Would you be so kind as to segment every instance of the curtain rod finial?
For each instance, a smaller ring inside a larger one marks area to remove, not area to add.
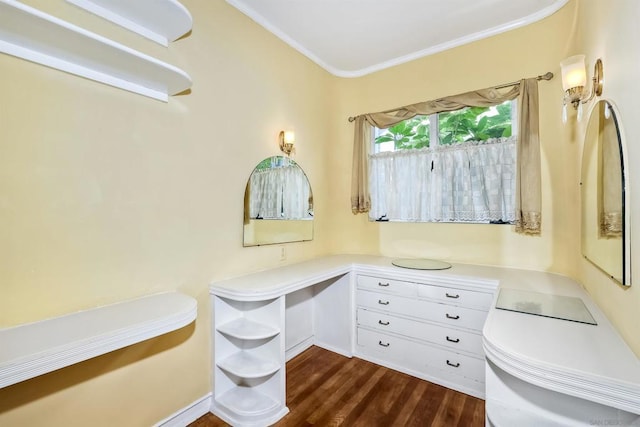
[[[547,73],[539,77],[539,81],[540,79],[547,80],[551,80],[554,76],[555,75],[551,72],[547,72]]]

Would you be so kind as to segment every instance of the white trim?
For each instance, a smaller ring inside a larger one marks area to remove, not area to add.
[[[567,4],[569,0],[560,0],[535,13],[519,19],[443,43],[415,52],[357,70],[344,70],[333,66],[324,61],[277,27],[273,25],[263,16],[239,0],[225,0],[231,5],[282,40],[287,44],[305,56],[330,73],[338,77],[352,78],[365,76],[372,73],[444,51],[515,29],[537,22],[553,14]]]
[[[168,417],[156,423],[153,427],[183,427],[188,425],[196,420],[210,411],[212,400],[212,393],[209,393],[184,408],[177,411]]]
[[[285,358],[286,362],[287,362],[311,347],[315,344],[314,340],[314,336],[312,336],[293,346],[285,351]]]
[[[317,341],[313,343],[316,346],[332,352],[346,357],[348,358],[352,358],[353,354],[346,351],[342,348],[341,348],[321,342]],[[353,346],[349,345],[349,349]],[[351,310],[354,311],[355,313],[355,310]]]

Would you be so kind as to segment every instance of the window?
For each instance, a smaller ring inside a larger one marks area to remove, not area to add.
[[[514,124],[515,124],[516,102],[508,101],[493,107],[470,107],[455,111],[439,113],[428,116],[416,116],[385,129],[375,129],[369,172],[372,206],[369,215],[372,220],[431,222],[508,223],[514,222],[516,144]]]

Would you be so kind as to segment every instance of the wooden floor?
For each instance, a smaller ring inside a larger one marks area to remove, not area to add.
[[[287,405],[291,411],[276,426],[280,427],[321,426],[365,426],[369,427],[406,426],[439,426],[448,427],[459,426],[463,427],[484,426],[484,401],[380,366],[357,358],[348,358],[314,346],[291,360],[286,364],[287,388]],[[190,427],[216,427],[229,425],[209,413],[194,422]]]

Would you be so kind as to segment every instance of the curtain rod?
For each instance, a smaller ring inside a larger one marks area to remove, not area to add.
[[[553,72],[548,72],[544,74],[536,77],[535,77],[537,81],[544,80],[551,80],[554,76]],[[520,79],[516,81],[500,85],[493,87],[496,89],[500,89],[508,87],[514,86],[520,83]],[[351,122],[355,121],[357,116],[351,116],[347,118],[350,123]],[[393,111],[395,110],[390,110]]]

